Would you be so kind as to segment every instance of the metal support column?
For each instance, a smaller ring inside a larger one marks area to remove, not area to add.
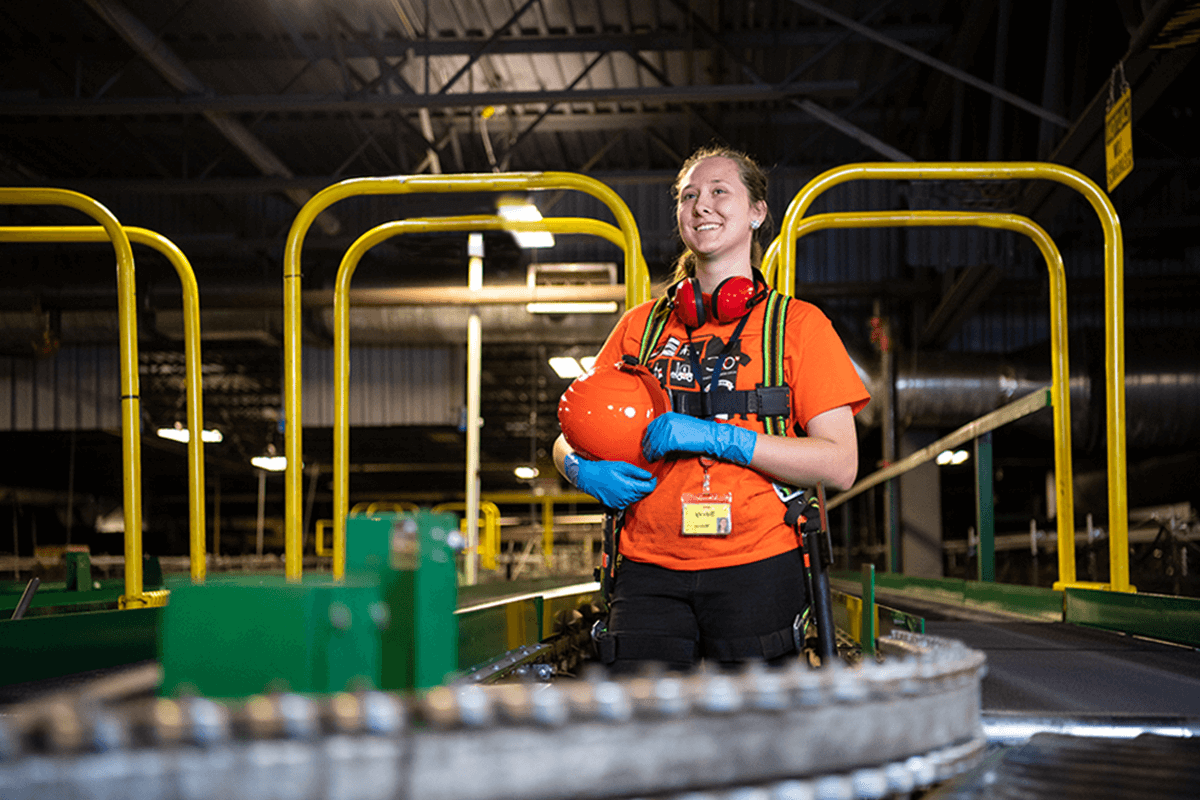
[[[974,440],[974,451],[976,467],[975,475],[976,525],[979,537],[978,550],[978,568],[977,573],[979,581],[991,582],[995,580],[995,526],[993,480],[992,433],[988,431]]]
[[[464,577],[467,585],[473,585],[477,582],[479,530],[480,398],[481,372],[481,320],[477,310],[473,310],[468,320],[467,351],[466,465],[465,486],[466,509],[465,516],[467,543],[465,552]],[[473,233],[468,235],[469,270],[468,281],[469,289],[478,290],[482,288],[483,253],[483,238],[481,233]]]

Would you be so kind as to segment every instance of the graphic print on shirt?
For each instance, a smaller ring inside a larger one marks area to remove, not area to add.
[[[723,391],[733,391],[736,387],[739,366],[750,364],[751,358],[741,350],[741,341],[734,342],[733,347],[722,356],[728,344],[717,337],[693,338],[690,342],[671,335],[663,343],[650,357],[647,367],[667,390],[708,391],[712,380],[713,370],[721,359],[717,388]],[[702,373],[700,386],[697,385],[691,349],[694,345],[698,349],[699,361]]]

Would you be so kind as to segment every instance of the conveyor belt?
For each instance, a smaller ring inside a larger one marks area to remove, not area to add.
[[[1200,716],[1200,651],[1071,624],[1003,621],[985,623],[927,619],[926,632],[959,641],[988,655],[988,673],[982,684],[983,711],[1015,711],[1033,713],[1171,715]]]
[[[986,713],[1129,715],[1200,718],[1200,650],[1067,623],[1031,621],[1018,615],[948,603],[903,592],[876,590],[878,601],[926,618],[925,633],[958,641],[987,654],[988,670],[982,684],[982,710]]]
[[[923,800],[1096,800],[1192,800],[1200,796],[1200,739],[1146,734],[1127,740],[1042,733],[1034,736],[1022,746],[996,752],[978,768],[932,791]]]

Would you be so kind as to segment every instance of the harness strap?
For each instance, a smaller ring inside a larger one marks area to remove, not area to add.
[[[698,649],[698,641],[681,637],[660,636],[637,634],[616,634],[606,631],[596,635],[595,640],[598,655],[603,663],[611,664],[618,659],[629,660],[646,660],[663,661],[671,663],[690,663],[695,661]]]
[[[654,346],[660,337],[668,321],[671,311],[671,302],[669,297],[665,296],[659,298],[651,308],[641,342],[638,358],[638,363],[647,364]]]
[[[705,657],[724,662],[752,659],[762,659],[766,660],[797,651],[793,625],[789,625],[785,628],[765,634],[727,639],[703,639],[703,652]]]
[[[711,418],[721,415],[746,417],[749,413],[764,416],[788,415],[790,408],[790,387],[780,386],[767,388],[760,385],[754,390],[720,391],[713,393],[685,392],[671,392],[672,411],[702,418]]]
[[[759,386],[774,387],[785,387],[783,360],[783,355],[787,310],[790,297],[773,290],[768,293],[765,303],[763,330],[763,383]],[[790,394],[786,409],[782,412],[771,413],[767,412],[761,415],[766,433],[770,435],[787,435],[790,412]]]
[[[784,381],[783,352],[788,304],[791,298],[771,289],[765,298],[762,343],[763,382],[754,389],[712,393],[694,392],[672,392],[673,410],[696,417],[711,418],[720,415],[758,415],[767,434],[788,435],[791,410],[790,388]],[[653,304],[639,346],[638,363],[646,365],[669,320],[671,309],[670,297],[662,296]]]

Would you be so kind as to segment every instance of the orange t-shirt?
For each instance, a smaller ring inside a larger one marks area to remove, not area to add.
[[[626,508],[619,550],[624,557],[673,569],[694,570],[741,565],[778,555],[797,547],[796,532],[784,523],[785,508],[772,487],[772,479],[750,468],[719,460],[709,468],[711,493],[732,495],[732,530],[727,536],[699,536],[682,534],[683,495],[702,493],[704,471],[697,456],[664,459],[652,465],[657,482],[654,492]],[[801,431],[813,417],[848,404],[856,415],[871,399],[843,345],[827,317],[813,305],[793,298],[788,305],[783,363],[785,382],[791,389],[791,423]],[[709,390],[713,366],[737,327],[737,322],[722,324],[711,321],[690,332],[673,314],[652,350],[647,366],[670,392]],[[722,360],[719,388],[750,391],[763,381],[762,338],[766,302],[759,302],[752,310],[736,342]],[[647,302],[625,313],[598,354],[598,363],[616,363],[626,354],[637,356],[653,302]],[[765,425],[753,413],[745,419],[735,416],[718,424],[733,424],[762,433]],[[697,347],[702,373],[699,387],[694,379],[689,347]]]

